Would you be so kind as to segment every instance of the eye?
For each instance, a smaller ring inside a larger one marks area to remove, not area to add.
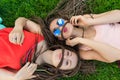
[[[67,56],[69,56],[69,52],[67,50]]]
[[[67,56],[71,56],[73,54],[71,52],[67,51]]]
[[[70,64],[69,63],[68,59],[66,62],[66,65]]]

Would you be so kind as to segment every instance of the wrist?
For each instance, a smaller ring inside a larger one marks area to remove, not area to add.
[[[99,24],[98,21],[97,17],[96,19],[95,16],[93,14],[89,14],[90,18],[88,20],[88,25],[91,26]]]
[[[15,25],[14,29],[19,30],[23,30],[23,27],[19,25],[20,26],[17,26]]]
[[[13,80],[21,80],[19,77],[15,76],[14,75]]]
[[[95,21],[94,20],[96,19],[90,18],[88,20],[88,26],[90,26],[94,25]]]

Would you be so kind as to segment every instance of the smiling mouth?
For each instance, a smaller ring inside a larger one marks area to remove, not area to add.
[[[59,59],[60,61],[62,57],[62,53],[60,53],[58,57],[59,57]]]

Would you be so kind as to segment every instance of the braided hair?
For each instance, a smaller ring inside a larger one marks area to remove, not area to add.
[[[36,17],[33,17],[30,19],[40,25],[41,29],[42,32],[46,42],[48,48],[44,51],[42,52],[40,52],[40,50],[37,52],[36,53],[37,49],[37,45],[38,43],[37,38],[35,44],[36,44],[35,49],[34,56],[31,62],[35,63],[36,60],[39,55],[44,54],[45,51],[48,50],[62,49],[62,53],[64,54],[64,49],[67,49],[71,51],[75,52],[78,58],[78,60],[77,64],[75,68],[70,70],[64,70],[58,69],[61,67],[63,59],[63,56],[58,66],[56,67],[55,67],[52,65],[44,63],[45,64],[38,65],[38,69],[35,71],[34,75],[36,75],[36,77],[30,80],[54,80],[58,78],[59,77],[69,77],[73,76],[79,71],[80,71],[81,64],[81,60],[79,56],[78,50],[78,46],[77,49],[75,46],[74,48],[66,45],[65,46],[63,42],[61,43],[55,39],[55,38],[51,32],[45,27],[45,25],[44,21],[40,18]]]
[[[69,47],[69,46],[56,45],[52,46],[47,49],[40,54],[44,54],[45,51],[49,50],[62,49],[62,54],[64,54],[64,49],[67,49],[76,53],[78,60],[77,64],[75,68],[70,70],[64,70],[58,69],[61,67],[63,59],[63,55],[61,60],[57,67],[55,67],[49,64],[44,63],[44,64],[39,65],[37,71],[33,74],[37,76],[37,77],[30,80],[54,80],[58,78],[59,77],[69,77],[74,76],[79,70],[80,72],[81,62],[78,51],[73,49],[74,48]]]

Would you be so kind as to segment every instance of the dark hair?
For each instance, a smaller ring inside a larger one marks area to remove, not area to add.
[[[76,47],[75,50],[69,46],[62,44],[64,43],[59,43],[58,41],[53,38],[55,38],[50,31],[51,30],[46,29],[44,21],[40,18],[38,17],[33,17],[30,19],[40,25],[43,35],[45,38],[46,43],[48,48],[47,51],[48,49],[53,50],[58,49],[58,48],[67,49],[71,51],[75,52],[78,58],[78,62],[75,68],[76,69],[66,70],[60,70],[59,67],[61,66],[62,62],[62,60],[60,63],[58,67],[57,68],[49,64],[45,64],[47,63],[39,65],[38,64],[38,68],[34,74],[34,75],[38,76],[33,79],[30,80],[50,80],[57,79],[55,78],[62,76],[60,77],[65,77],[66,75],[66,77],[75,75],[79,70],[80,69],[81,61],[79,58],[79,53],[76,51],[78,51]],[[34,52],[34,56],[33,61],[30,62],[35,62],[38,56],[43,53],[38,54],[40,53],[39,52],[37,53],[36,54],[37,48],[37,44],[38,42],[36,37],[36,43],[35,41],[36,46],[33,48],[35,48]],[[63,52],[64,54],[64,51]]]
[[[90,73],[95,71],[95,67],[94,64],[88,61],[85,61],[81,59],[80,58],[78,54],[79,54],[78,46],[73,47],[67,46],[66,46],[64,41],[60,41],[50,32],[49,27],[50,24],[52,20],[54,20],[56,18],[63,18],[67,20],[71,18],[71,16],[72,16],[85,13],[90,11],[89,10],[88,8],[87,10],[86,0],[61,0],[58,4],[56,8],[49,14],[48,15],[45,20],[46,21],[42,21],[42,26],[41,23],[41,19],[37,18],[33,19],[32,20],[41,25],[41,27],[43,35],[45,38],[46,43],[48,47],[53,50],[57,48],[58,47],[51,47],[54,45],[61,45],[65,47],[63,48],[70,50],[74,50],[77,55],[79,60],[77,65],[76,68],[75,68],[71,70],[62,70],[58,69],[51,65],[47,64],[45,64],[39,65],[37,70],[34,74],[38,77],[36,77],[30,80],[54,80],[59,77],[67,77],[75,75],[76,73],[80,71],[82,73]]]
[[[64,18],[62,19],[68,20],[73,16],[78,15],[82,15],[87,13],[87,14],[92,12],[90,7],[87,5],[87,1],[89,2],[89,0],[61,0],[60,1],[57,5],[48,15],[45,20],[45,23],[48,25],[46,26],[49,30],[49,26],[51,22],[55,19],[60,18]],[[81,60],[81,66],[80,70],[81,72],[86,74],[95,72],[95,66],[94,62],[83,60]],[[58,42],[62,42],[59,44],[65,45],[65,42],[64,41],[60,41],[57,39],[56,39]],[[78,49],[78,46],[76,46],[77,48]],[[80,50],[76,50],[78,51]]]
[[[90,8],[87,4],[87,0],[60,0],[60,1],[55,8],[55,9],[52,10],[48,15],[45,20],[49,28],[50,23],[55,19],[58,18],[62,18],[68,20],[73,16],[78,15],[82,15],[86,13],[91,13],[92,12]]]
[[[61,66],[63,59],[63,57],[57,68],[49,64],[43,64],[38,66],[38,71],[35,72],[35,74],[37,77],[33,79],[30,80],[53,80],[59,77],[65,77],[74,76],[79,70],[80,72],[81,62],[78,51],[73,49],[74,48],[72,48],[68,46],[64,46],[64,47],[61,45],[55,45],[50,47],[46,50],[50,49],[48,50],[52,50],[59,49],[59,48],[63,50],[63,54],[64,53],[64,49],[67,49],[71,51],[75,52],[78,58],[78,62],[75,68],[70,70],[62,70],[58,68]]]
[[[34,74],[34,75],[38,76],[30,80],[54,80],[58,78],[59,77],[69,77],[74,76],[77,72],[86,73],[90,73],[94,71],[92,70],[96,70],[95,69],[94,65],[90,64],[85,61],[84,62],[81,58],[80,60],[79,53],[79,51],[78,46],[72,47],[66,45],[64,44],[66,43],[55,40],[55,38],[49,30],[45,28],[45,24],[43,24],[42,28],[43,36],[47,37],[45,39],[46,43],[48,43],[48,49],[53,50],[60,48],[65,49],[67,49],[71,51],[75,52],[78,58],[78,62],[75,68],[70,70],[60,70],[60,69],[53,66],[49,64],[42,64],[38,66],[38,68]],[[35,59],[33,59],[33,63],[35,60],[36,58],[37,60],[38,55],[41,55],[39,54],[35,55],[34,56]],[[40,21],[40,20],[39,18],[35,18],[36,21]],[[41,25],[41,21],[40,23],[36,22]],[[52,41],[54,42],[51,42]],[[37,46],[37,43],[36,44]]]

